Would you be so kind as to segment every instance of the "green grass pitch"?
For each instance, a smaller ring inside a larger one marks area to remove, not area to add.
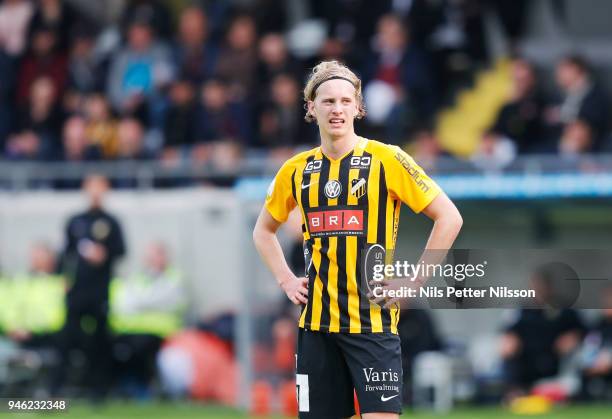
[[[68,412],[54,413],[0,413],[0,418],[34,418],[99,419],[105,418],[120,419],[190,419],[194,418],[205,419],[229,419],[248,418],[249,416],[234,410],[218,407],[186,403],[122,403],[115,402],[105,405],[96,406],[82,405],[71,406]],[[405,412],[401,418],[430,419],[440,419],[444,418],[455,419],[505,419],[526,417],[513,414],[503,408],[460,408],[447,415],[440,415],[432,413],[425,413]],[[544,415],[535,415],[530,417],[546,419],[607,419],[612,418],[612,406],[596,405],[576,405],[567,407],[559,407]],[[282,416],[268,416],[267,419],[282,419]]]

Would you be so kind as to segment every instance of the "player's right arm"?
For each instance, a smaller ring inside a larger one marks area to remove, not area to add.
[[[298,278],[290,269],[286,261],[276,233],[281,224],[273,218],[268,209],[264,207],[261,212],[256,223],[253,233],[253,239],[256,247],[261,257],[272,273],[279,285],[294,304],[307,304],[308,291],[307,287],[308,279],[304,277]]]
[[[270,185],[268,189],[265,204],[258,218],[253,233],[253,239],[260,256],[273,274],[277,282],[294,304],[306,304],[308,292],[307,287],[307,278],[298,278],[291,270],[286,261],[276,233],[280,225],[286,221],[290,213],[297,205],[293,193],[293,176],[295,172],[295,168],[290,160],[283,165]]]

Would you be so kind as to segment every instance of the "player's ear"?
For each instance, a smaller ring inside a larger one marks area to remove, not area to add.
[[[309,101],[307,102],[307,106],[308,114],[309,114],[314,118],[316,119],[316,115],[314,109],[314,101]]]
[[[359,119],[363,119],[365,117],[366,113],[365,105],[363,96],[360,93],[357,97],[357,102],[355,118]]]

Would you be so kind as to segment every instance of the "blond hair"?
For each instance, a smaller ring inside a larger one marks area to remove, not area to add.
[[[343,79],[349,81],[355,87],[358,112],[355,118],[360,119],[364,117],[366,113],[365,107],[363,101],[361,81],[348,67],[336,60],[326,61],[321,62],[313,68],[303,91],[306,111],[305,120],[308,122],[313,122],[317,119],[308,111],[308,101],[315,101],[317,88],[324,82],[331,79]]]

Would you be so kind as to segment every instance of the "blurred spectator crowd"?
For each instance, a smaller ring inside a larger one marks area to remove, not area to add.
[[[612,115],[609,98],[601,84],[597,82],[588,63],[579,55],[568,55],[560,60],[555,67],[554,78],[559,90],[551,99],[545,95],[535,67],[528,60],[521,58],[514,59],[511,66],[512,82],[512,89],[510,97],[500,110],[494,123],[484,134],[479,148],[471,159],[483,167],[502,166],[509,163],[519,154],[557,154],[568,157],[589,153],[611,152],[610,122]]]
[[[124,2],[118,21],[105,23],[80,9],[81,3],[58,0],[3,0],[0,4],[0,153],[5,160],[64,161],[137,161],[155,159],[171,167],[188,162],[222,169],[234,166],[247,153],[283,160],[298,148],[318,143],[316,127],[305,123],[301,90],[307,70],[322,59],[341,59],[362,76],[369,117],[358,126],[359,133],[404,146],[411,142],[416,155],[426,159],[445,154],[432,132],[436,112],[451,101],[458,88],[465,85],[476,70],[489,62],[485,39],[484,10],[496,11],[512,52],[523,33],[528,2],[480,1],[389,1],[341,0],[336,2],[263,0],[236,2],[209,0],[194,2],[139,0]],[[480,153],[493,156],[494,151],[582,153],[603,150],[609,135],[610,110],[607,95],[580,57],[564,57],[556,67],[557,97],[544,96],[534,66],[523,58],[514,61],[513,94],[483,138]]]

